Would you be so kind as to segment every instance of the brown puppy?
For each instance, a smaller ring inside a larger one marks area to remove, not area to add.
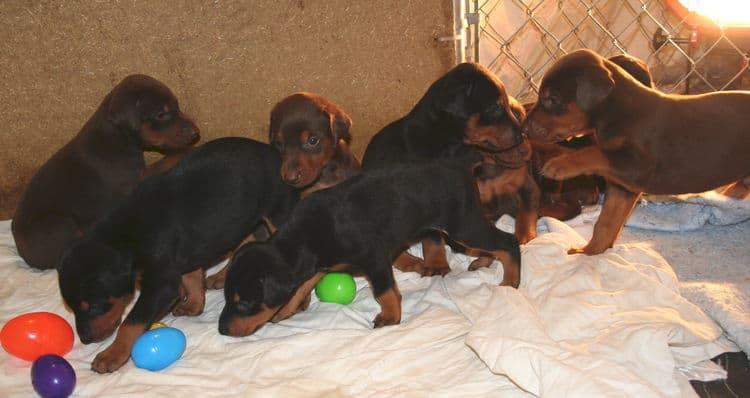
[[[143,151],[155,151],[167,154],[179,152],[199,141],[199,131],[192,121],[181,112],[176,98],[167,86],[153,78],[143,75],[130,75],[114,87],[76,136],[49,159],[32,178],[16,210],[12,224],[12,231],[20,255],[31,267],[48,270],[57,266],[65,245],[74,237],[84,234],[99,220],[127,197],[144,174],[145,164]]]
[[[338,106],[320,95],[300,91],[285,98],[274,106],[270,114],[269,142],[280,153],[281,159],[280,174],[284,182],[300,190],[300,199],[315,191],[333,186],[361,172],[360,163],[350,150],[349,146],[351,139],[350,129],[352,124],[351,117]],[[267,220],[242,243],[257,241],[265,241],[277,228]],[[213,289],[220,289],[224,287],[227,269],[225,266],[222,270],[206,278],[206,286]]]
[[[595,226],[592,240],[584,248],[572,248],[568,253],[598,254],[611,247],[642,192],[658,194],[675,194],[706,191],[750,176],[750,135],[746,133],[750,122],[750,92],[727,92],[698,95],[668,95],[641,84],[618,65],[589,50],[577,50],[563,57],[551,67],[542,80],[538,102],[527,118],[523,128],[533,140],[559,141],[594,127],[597,144],[555,157],[546,163],[542,171],[549,178],[564,179],[583,174],[595,174],[605,178],[607,185],[602,212]]]
[[[351,135],[349,131],[352,123],[351,118],[340,107],[323,97],[312,93],[300,92],[290,95],[281,101],[272,109],[269,131],[269,142],[280,152],[282,161],[281,170],[282,179],[287,183],[302,190],[301,197],[305,197],[312,192],[332,186],[361,172],[360,163],[350,150]]]
[[[582,205],[589,205],[596,204],[599,199],[599,194],[605,190],[605,182],[601,177],[593,175],[582,175],[563,180],[555,180],[545,177],[541,171],[544,165],[548,160],[568,152],[586,147],[591,145],[595,145],[596,135],[589,132],[583,132],[560,143],[533,141],[531,145],[533,150],[532,167],[534,177],[541,191],[541,197],[539,209],[539,216],[553,217],[562,220],[568,220],[580,214]],[[619,54],[608,59],[620,66],[637,80],[646,86],[653,87],[653,80],[648,66],[640,59],[624,54]],[[527,111],[531,110],[534,104],[524,104]]]

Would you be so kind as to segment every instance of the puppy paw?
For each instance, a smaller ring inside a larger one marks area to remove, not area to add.
[[[130,356],[129,351],[112,345],[97,355],[92,363],[92,370],[98,373],[110,373],[115,371],[124,365],[128,360]]]
[[[516,276],[507,276],[509,277],[504,276],[502,282],[501,280],[500,286],[509,286],[517,289],[520,284],[520,280],[521,279]]]
[[[451,269],[447,262],[448,261],[434,261],[427,263],[425,263],[423,268],[420,272],[422,276],[443,276],[449,273]]]
[[[421,272],[424,268],[424,263],[422,259],[411,255],[407,252],[402,252],[394,261],[393,266],[403,272]]]
[[[476,270],[480,268],[483,268],[491,266],[495,259],[492,257],[487,257],[483,256],[481,257],[480,257],[475,260],[469,265],[468,270],[472,271]]]
[[[546,177],[556,180],[562,180],[571,178],[582,174],[578,166],[567,157],[565,156],[558,156],[547,161],[541,169],[541,174]]]
[[[592,255],[596,255],[604,252],[607,248],[597,248],[590,245],[582,247],[573,247],[568,250],[567,254],[583,254],[591,256]]]
[[[189,295],[183,295],[172,312],[174,316],[195,316],[200,315],[203,311],[205,304],[205,297],[192,297]]]
[[[382,312],[375,317],[374,321],[374,327],[377,328],[384,327],[382,326],[396,325],[400,323],[400,316],[396,316],[395,314],[390,314]]]
[[[220,271],[206,278],[206,287],[209,289],[223,289],[225,284],[226,271],[226,267]]]

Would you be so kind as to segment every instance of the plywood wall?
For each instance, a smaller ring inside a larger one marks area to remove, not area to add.
[[[243,135],[265,141],[269,110],[276,102],[293,91],[315,91],[340,104],[353,117],[354,151],[361,156],[370,136],[383,126],[408,111],[432,81],[453,66],[453,44],[435,42],[434,37],[452,35],[452,2],[448,0],[359,1],[341,0],[171,1],[159,2],[135,0],[102,2],[86,0],[41,2],[6,0],[0,2],[0,193],[0,219],[10,219],[18,199],[31,175],[52,153],[75,135],[109,90],[126,75],[145,72],[166,83],[176,93],[184,111],[194,117],[202,131],[204,140],[230,135]]]

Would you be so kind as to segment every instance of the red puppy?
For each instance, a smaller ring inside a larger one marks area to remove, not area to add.
[[[585,130],[595,128],[596,144],[555,157],[544,165],[542,172],[550,178],[564,179],[583,174],[592,174],[604,177],[607,184],[602,212],[595,226],[592,239],[584,248],[571,248],[570,253],[598,254],[612,246],[642,192],[658,194],[676,194],[707,191],[750,176],[750,135],[746,132],[750,124],[750,92],[739,91],[694,95],[668,95],[641,84],[618,65],[589,50],[572,51],[553,65],[543,78],[537,103],[525,121],[524,130],[532,139],[559,141]]]
[[[12,224],[12,231],[20,255],[30,266],[40,269],[56,268],[65,246],[72,238],[85,233],[98,221],[127,197],[144,174],[145,166],[143,151],[155,151],[166,154],[178,153],[199,140],[199,129],[180,110],[177,99],[167,86],[153,78],[143,75],[131,75],[114,87],[76,136],[49,159],[32,178],[16,210]]]

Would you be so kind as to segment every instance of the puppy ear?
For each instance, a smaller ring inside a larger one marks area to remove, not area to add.
[[[293,281],[291,270],[287,265],[270,270],[265,276],[262,283],[264,301],[268,306],[273,307],[282,304],[290,299],[290,298],[297,286]]]
[[[577,88],[576,91],[576,101],[579,107],[585,112],[590,112],[598,105],[606,99],[613,90],[615,83],[609,70],[602,66],[589,67],[583,68],[582,73],[576,77]]]
[[[331,122],[331,130],[337,143],[339,139],[343,139],[348,144],[350,144],[352,139],[350,131],[352,124],[350,116],[341,109],[337,107],[327,109]]]
[[[116,87],[108,96],[108,100],[106,106],[107,119],[113,124],[118,127],[133,131],[139,131],[141,127],[141,123],[138,110],[139,101],[131,93],[124,93]]]
[[[473,85],[467,82],[467,83],[456,85],[443,92],[439,99],[439,104],[442,104],[442,110],[446,113],[463,119],[467,119],[471,116],[469,110],[469,100],[471,97],[473,89]]]
[[[274,134],[278,131],[279,127],[280,119],[280,114],[279,104],[276,104],[272,110],[270,116],[270,121],[268,133],[268,142],[272,144]]]

